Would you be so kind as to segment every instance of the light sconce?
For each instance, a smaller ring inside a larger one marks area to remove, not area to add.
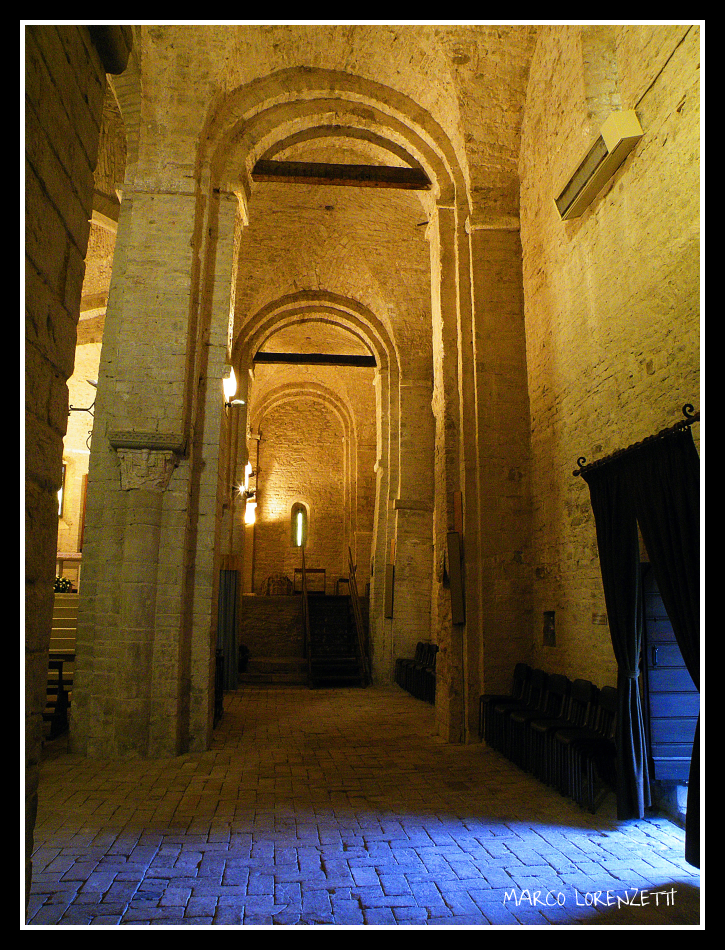
[[[92,403],[89,407],[75,407],[69,404],[69,414],[74,411],[80,411],[87,412],[94,417],[95,397]],[[94,389],[97,389],[97,380],[86,379],[86,382],[90,384]]]
[[[237,383],[235,373],[233,368],[231,368],[229,377],[222,380],[225,402],[225,407],[229,408],[233,406],[244,405],[245,401],[241,399],[234,399],[237,388]]]
[[[248,498],[246,504],[244,516],[244,523],[247,525],[253,525],[256,520],[256,512],[257,502],[253,501]]]
[[[246,499],[253,498],[256,494],[256,489],[250,489],[249,482],[250,477],[254,476],[255,474],[252,468],[251,462],[247,461],[245,468],[245,478],[243,486],[238,486],[237,489],[241,496]]]
[[[88,412],[94,419],[95,411],[94,409],[95,405],[96,397],[94,397],[93,401],[89,407],[76,407],[69,405],[68,413],[70,417],[71,412],[77,411]],[[90,442],[92,434],[92,429],[87,432],[86,447],[90,452]],[[86,382],[97,390],[98,382],[97,380],[89,379],[87,377]]]
[[[571,178],[556,199],[556,204],[562,220],[567,220],[581,215],[624,161],[644,134],[634,110],[625,110],[612,113],[603,124],[599,136]]]

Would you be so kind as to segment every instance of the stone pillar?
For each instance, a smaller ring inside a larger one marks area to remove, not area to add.
[[[222,553],[222,507],[228,498],[223,395],[222,379],[229,375],[229,323],[232,304],[235,240],[246,216],[235,193],[212,188],[205,223],[205,239],[202,251],[199,320],[193,377],[197,387],[194,395],[190,449],[191,477],[190,506],[187,539],[187,584],[184,603],[188,653],[189,750],[204,751],[210,743],[213,729],[214,657],[216,646],[219,573]],[[246,394],[246,380],[239,379],[238,397]]]
[[[32,857],[48,658],[54,598],[53,587],[58,530],[57,492],[61,481],[63,437],[66,431],[68,407],[67,379],[72,375],[92,199],[107,73],[120,74],[126,67],[132,42],[131,27],[34,25],[25,27],[25,164],[26,318],[25,512],[26,522],[25,555],[25,718],[26,738],[25,787],[26,905],[32,876]]]
[[[455,493],[461,490],[461,419],[459,365],[457,213],[454,205],[439,203],[428,231],[431,249],[434,384],[433,389],[433,410],[435,421],[435,503],[433,521],[433,555],[432,622],[439,647],[437,659],[436,722],[438,731],[448,741],[459,742],[465,739],[464,694],[464,624],[454,624],[452,620],[447,557],[447,533],[454,528]]]
[[[506,691],[515,662],[526,659],[531,638],[530,575],[529,561],[531,521],[529,467],[529,413],[522,283],[522,254],[517,220],[502,217],[497,220],[474,218],[469,222],[475,320],[475,377],[479,422],[479,434],[481,617],[482,642],[480,691]]]
[[[175,679],[174,663],[164,663],[155,641],[158,567],[162,512],[162,497],[177,463],[175,453],[145,448],[118,448],[122,491],[129,493],[124,529],[119,587],[120,601],[119,633],[116,657],[118,665],[118,692],[115,711],[118,735],[116,747],[117,754],[137,753],[148,756],[152,749],[174,749],[177,743],[173,724],[175,719],[158,696],[155,684]],[[159,731],[170,727],[173,733],[162,738]],[[159,661],[163,663],[162,669],[156,668]]]
[[[435,424],[431,407],[432,380],[401,381],[400,390],[400,466],[397,495],[392,501],[391,508],[395,526],[395,570],[393,624],[393,657],[412,656],[418,640],[428,640],[431,635],[431,605],[433,532],[432,528],[434,485],[434,444]]]
[[[72,714],[71,743],[75,751],[98,756],[121,754],[175,755],[190,748],[205,750],[212,736],[216,623],[221,514],[226,489],[222,421],[224,410],[222,379],[228,374],[227,340],[237,199],[209,188],[211,198],[203,205],[187,182],[145,183],[143,187],[127,185],[124,190],[101,360],[89,475],[83,582],[79,610],[77,671]],[[170,474],[170,451],[175,457],[173,476],[162,492],[157,476]],[[130,488],[128,478],[140,478],[143,470],[143,484]],[[146,697],[136,687],[142,682],[149,686]],[[137,561],[140,542],[144,543],[143,561]],[[124,591],[134,589],[127,603]]]
[[[374,381],[376,403],[377,437],[376,460],[374,467],[376,477],[371,569],[370,630],[371,665],[374,684],[390,682],[393,662],[392,620],[385,617],[386,568],[389,558],[390,544],[394,536],[394,524],[391,515],[391,494],[395,489],[390,486],[397,483],[398,461],[398,373],[389,367],[376,371]]]

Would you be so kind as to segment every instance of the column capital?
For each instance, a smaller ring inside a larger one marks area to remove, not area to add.
[[[478,211],[472,213],[466,218],[465,225],[466,233],[470,234],[477,231],[520,231],[520,221],[518,215],[508,214],[487,213]]]
[[[122,490],[141,489],[161,493],[167,488],[173,471],[178,463],[178,456],[172,451],[162,451],[145,448],[136,449],[132,448],[118,448],[117,453],[119,458],[121,469],[120,473]]]
[[[121,489],[126,490],[139,488],[163,493],[168,485],[173,471],[178,464],[179,458],[183,451],[183,439],[179,434],[171,433],[128,431],[115,431],[109,432],[109,442],[118,454],[121,468]]]

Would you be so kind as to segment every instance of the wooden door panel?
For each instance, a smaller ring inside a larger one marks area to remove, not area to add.
[[[690,760],[699,710],[699,695],[687,670],[668,618],[651,569],[647,566],[643,571],[644,612],[643,683],[646,698],[647,728],[653,779],[681,782],[688,782]]]

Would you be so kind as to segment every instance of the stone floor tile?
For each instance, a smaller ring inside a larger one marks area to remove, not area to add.
[[[33,885],[28,911],[29,926],[311,926],[442,927],[614,925],[697,925],[699,914],[699,872],[684,862],[684,833],[665,819],[618,822],[613,795],[592,816],[482,745],[448,746],[433,735],[433,709],[393,687],[362,690],[248,689],[225,696],[225,712],[209,751],[164,761],[95,762],[57,748],[42,762]],[[663,892],[676,886],[673,903],[616,906],[587,903],[595,893]],[[562,903],[535,904],[530,894],[560,894]],[[62,756],[63,771],[53,767]]]

